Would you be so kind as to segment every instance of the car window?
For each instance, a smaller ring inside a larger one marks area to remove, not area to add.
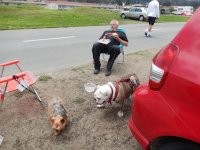
[[[131,8],[130,11],[133,12],[135,11],[135,8]]]
[[[135,11],[137,12],[141,12],[143,11],[139,8],[136,8]]]

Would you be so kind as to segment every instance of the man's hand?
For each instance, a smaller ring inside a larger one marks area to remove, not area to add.
[[[112,33],[112,35],[115,39],[119,41],[120,38],[119,37],[117,33]]]
[[[112,35],[114,38],[125,46],[127,47],[128,46],[128,42],[124,41],[120,38],[119,37],[117,33],[112,33]]]

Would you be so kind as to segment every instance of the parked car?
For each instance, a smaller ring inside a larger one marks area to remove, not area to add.
[[[180,15],[187,16],[191,16],[194,15],[190,12],[184,12]]]
[[[129,18],[138,19],[140,21],[144,21],[145,19],[146,17],[147,19],[147,9],[144,7],[134,7],[130,8],[130,9],[126,11],[122,11],[120,15],[120,16],[122,19]]]
[[[200,21],[200,7],[169,44],[158,52],[153,59],[150,71],[149,81],[140,85],[135,92],[133,97],[132,112],[129,121],[129,127],[132,133],[145,150],[200,150],[200,73],[200,39],[199,41],[200,33],[199,27]]]
[[[179,11],[172,11],[172,14],[175,15],[181,15],[183,13]]]
[[[160,11],[161,14],[170,14],[171,13],[169,9],[167,8],[161,8]]]

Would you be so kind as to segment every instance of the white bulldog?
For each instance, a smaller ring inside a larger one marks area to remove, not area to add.
[[[130,74],[117,81],[112,82],[108,82],[107,84],[100,86],[98,85],[96,90],[94,93],[94,98],[96,102],[98,108],[99,106],[99,108],[103,107],[106,102],[108,102],[111,104],[113,101],[118,102],[122,105],[121,106],[119,113],[118,111],[118,116],[121,117],[123,116],[123,114],[124,100],[129,98],[130,94],[131,96],[135,90],[139,85],[140,83],[139,79],[136,74]]]

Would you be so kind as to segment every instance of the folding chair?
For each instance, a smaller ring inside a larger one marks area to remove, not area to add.
[[[120,43],[119,48],[120,48],[120,51],[122,55],[122,61],[117,61],[118,65],[119,63],[124,63],[124,45]],[[119,28],[118,31],[124,32],[125,33],[125,29],[123,28]],[[105,54],[107,55],[110,55],[108,53],[103,53],[103,60],[107,60],[105,59]],[[119,59],[118,57],[117,59]],[[118,56],[119,57],[119,56]]]
[[[2,106],[5,96],[6,93],[11,92],[17,90],[21,91],[21,92],[26,89],[30,92],[35,95],[37,100],[41,103],[42,101],[36,90],[33,86],[33,84],[37,81],[36,78],[32,72],[28,71],[23,72],[19,66],[19,64],[18,66],[19,60],[15,60],[13,61],[8,62],[1,64],[0,65],[1,69],[0,80],[0,99],[1,103],[0,108],[2,108]],[[9,76],[3,77],[3,72],[4,74],[5,67],[10,66],[12,65],[16,65],[16,66],[19,71],[20,72],[11,76]]]
[[[17,69],[21,72],[22,72],[21,68],[18,66],[19,60],[15,60],[13,61],[7,62],[0,64],[1,70],[0,78],[4,77],[3,76],[4,70],[5,72],[5,67],[13,65],[16,65]]]

